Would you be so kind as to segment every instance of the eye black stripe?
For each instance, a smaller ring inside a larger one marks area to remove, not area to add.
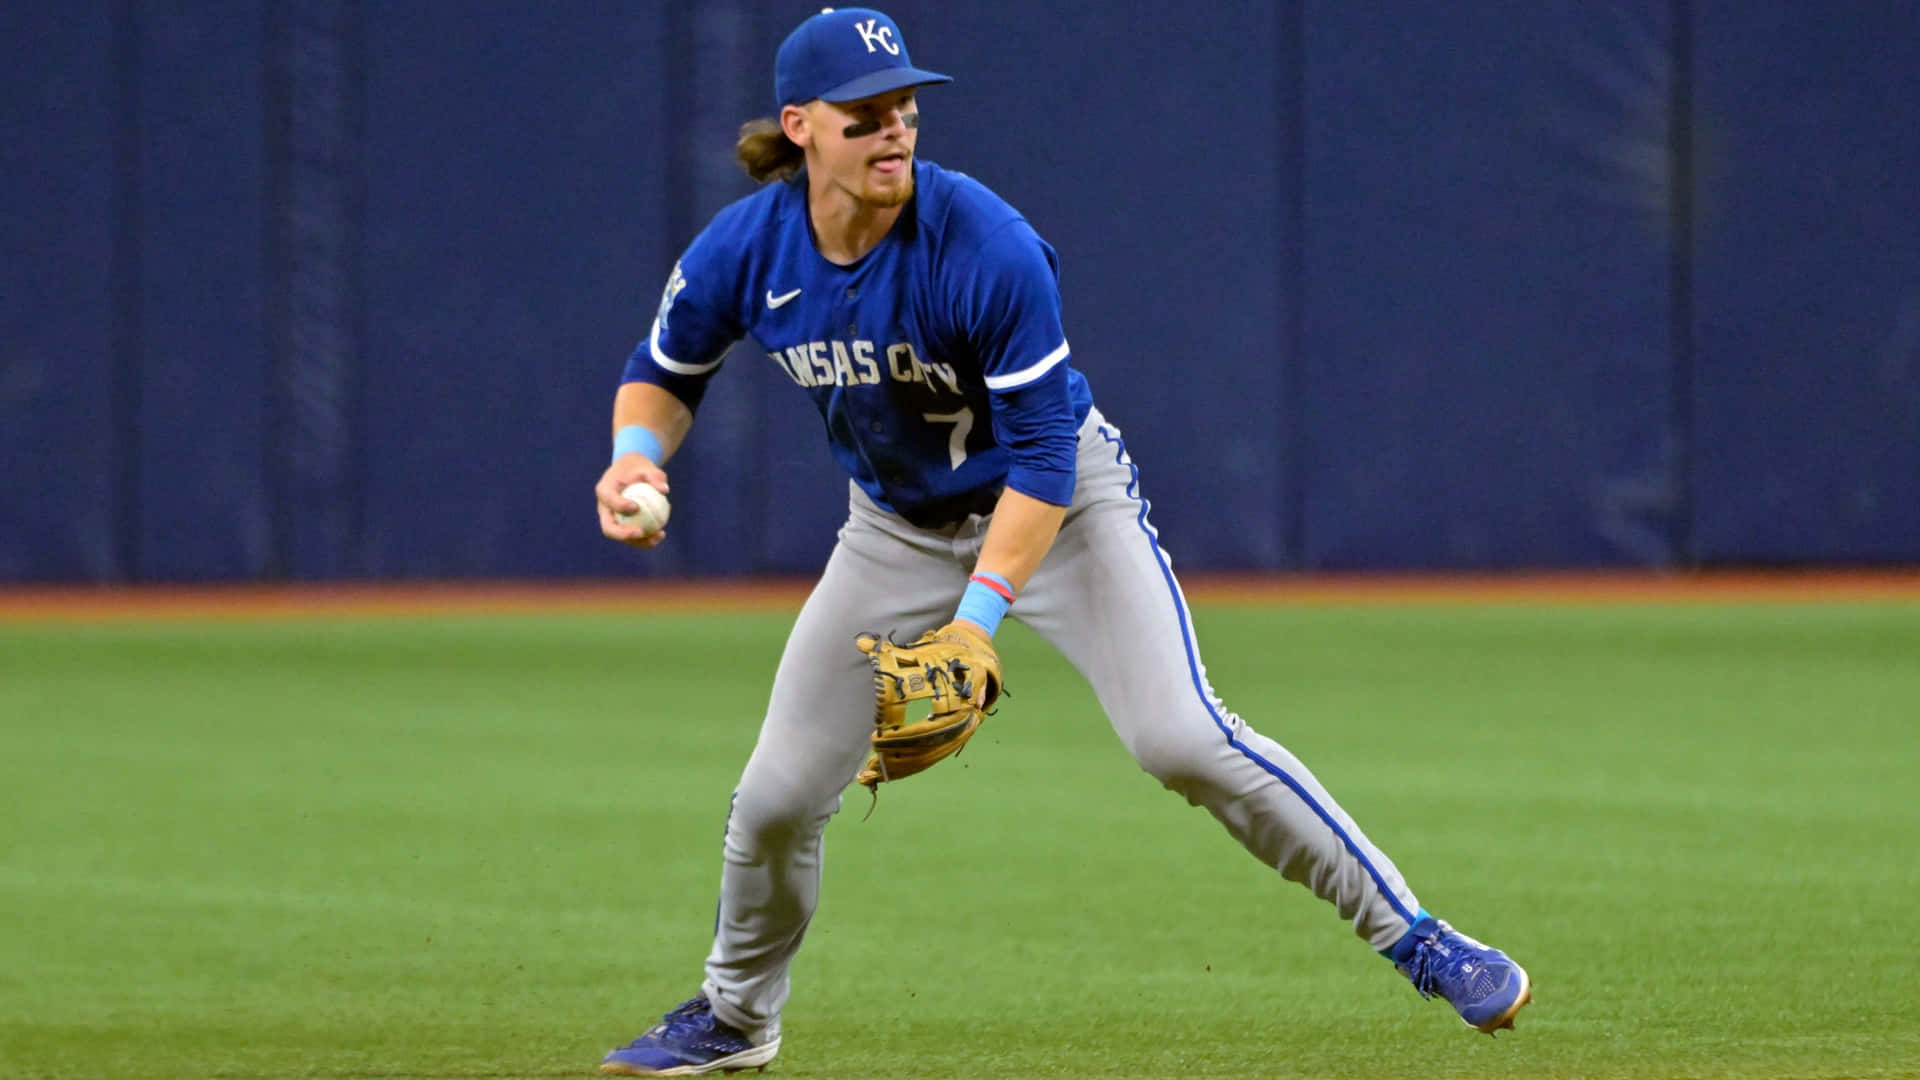
[[[883,123],[875,118],[851,123],[843,129],[843,137],[849,139],[862,138],[878,132]],[[903,114],[902,119],[904,126],[910,129],[917,129],[919,125],[919,117],[917,113]]]

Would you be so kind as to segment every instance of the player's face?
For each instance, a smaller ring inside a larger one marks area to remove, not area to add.
[[[913,158],[917,137],[918,115],[914,92],[910,89],[839,104],[815,101],[808,106],[811,143],[815,156],[808,168],[821,170],[826,180],[861,203],[882,208],[902,205],[913,195]]]

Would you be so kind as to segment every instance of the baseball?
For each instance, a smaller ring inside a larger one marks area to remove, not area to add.
[[[632,514],[615,513],[615,518],[622,525],[641,529],[648,536],[660,531],[666,526],[670,513],[670,504],[667,496],[650,485],[642,482],[629,485],[622,490],[621,495],[638,504],[638,509]]]

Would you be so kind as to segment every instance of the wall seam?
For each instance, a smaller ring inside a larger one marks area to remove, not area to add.
[[[1306,170],[1306,62],[1304,0],[1295,0],[1280,7],[1280,118],[1285,134],[1283,138],[1280,277],[1280,340],[1282,348],[1281,402],[1276,412],[1283,422],[1283,458],[1279,470],[1282,548],[1280,562],[1282,568],[1303,569],[1306,561],[1306,457],[1309,451],[1304,401]]]
[[[262,111],[266,213],[263,265],[269,357],[264,401],[266,438],[262,450],[266,489],[269,533],[263,577],[281,581],[289,575],[291,563],[289,506],[290,496],[286,462],[289,420],[283,390],[282,368],[290,351],[290,244],[284,219],[291,183],[291,78],[287,58],[290,47],[290,0],[271,0],[266,10],[265,56],[262,68],[264,107]]]
[[[363,453],[365,298],[363,283],[364,234],[365,34],[359,0],[296,4],[279,0],[270,6],[265,69],[268,224],[267,257],[271,361],[266,389],[268,434],[265,454],[271,538],[265,576],[278,579],[334,578],[363,570],[366,471]]]
[[[1672,459],[1670,466],[1673,489],[1672,548],[1674,561],[1682,567],[1695,567],[1700,563],[1695,532],[1694,479],[1696,344],[1694,334],[1694,299],[1696,188],[1692,124],[1694,96],[1694,50],[1691,0],[1673,0],[1668,135],[1670,202],[1670,342],[1672,353]]]
[[[140,92],[142,26],[139,0],[121,0],[115,5],[112,30],[113,130],[111,149],[114,171],[112,191],[113,253],[110,280],[113,325],[111,331],[111,385],[107,401],[113,497],[112,564],[108,577],[124,582],[138,580],[143,569],[140,429],[143,311],[142,296]]]

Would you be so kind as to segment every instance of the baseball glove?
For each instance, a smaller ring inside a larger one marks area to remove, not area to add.
[[[878,784],[912,776],[961,751],[1002,691],[1000,663],[989,636],[970,623],[957,620],[903,645],[867,632],[856,637],[856,646],[870,658],[876,701],[875,728],[871,738],[872,753],[856,780],[877,795]],[[909,703],[926,701],[928,712],[924,719],[908,720]]]

